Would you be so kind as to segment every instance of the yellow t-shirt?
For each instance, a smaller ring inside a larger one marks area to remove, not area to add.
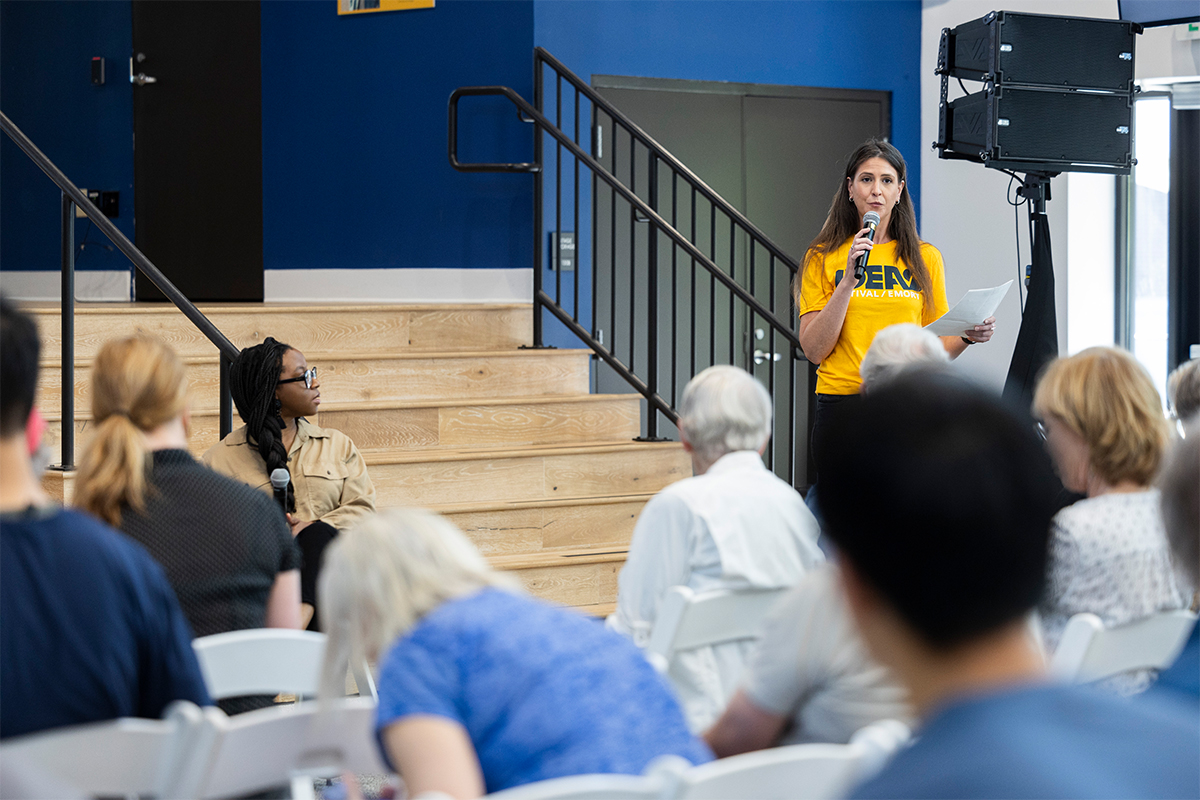
[[[930,313],[924,313],[922,296],[909,270],[896,254],[896,242],[875,245],[870,254],[864,279],[853,292],[839,337],[832,351],[818,367],[816,393],[841,395],[858,393],[861,382],[859,370],[863,357],[878,331],[890,325],[907,322],[923,326],[932,322],[947,312],[943,259],[939,251],[928,243],[921,243],[921,253],[931,278],[934,305]],[[828,302],[845,270],[852,239],[848,239],[841,247],[823,257],[818,266],[810,266],[803,271],[799,315],[821,310]]]

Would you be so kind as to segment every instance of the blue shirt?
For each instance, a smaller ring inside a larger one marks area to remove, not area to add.
[[[1157,680],[1147,694],[1158,697],[1167,693],[1184,698],[1189,702],[1191,708],[1196,709],[1200,696],[1200,624],[1196,624],[1193,628],[1184,648],[1174,664],[1160,673]]]
[[[0,739],[56,727],[130,716],[158,718],[172,701],[183,698],[206,706],[210,701],[191,644],[190,630],[162,570],[142,547],[85,514],[56,508],[30,510],[0,518]]]
[[[852,793],[853,798],[1200,798],[1200,727],[1182,711],[1164,704],[1139,704],[1076,686],[1026,686],[958,700],[933,714],[920,730],[913,746],[901,751],[881,773]]]
[[[478,756],[488,793],[548,778],[590,773],[640,774],[651,759],[663,754],[677,754],[697,765],[713,758],[707,747],[688,731],[680,707],[662,679],[629,640],[578,613],[517,594],[490,588],[446,602],[428,614],[388,652],[380,667],[378,732],[408,715],[437,715],[464,726]]]

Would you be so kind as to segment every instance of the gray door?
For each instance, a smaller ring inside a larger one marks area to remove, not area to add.
[[[594,76],[593,83],[600,93],[688,167],[797,261],[820,229],[850,153],[866,138],[890,134],[890,95],[883,92]],[[752,370],[772,390],[777,408],[795,410],[790,420],[777,413],[775,469],[784,474],[783,455],[790,449],[796,459],[795,482],[805,485],[811,374],[806,361],[788,371],[789,348],[770,328],[725,299],[729,296],[660,239],[658,252],[659,392],[674,404],[690,376],[712,363],[734,363]],[[648,225],[638,223],[632,212],[619,209],[617,215],[596,214],[597,265],[612,262],[616,294],[598,286],[597,327],[605,328],[605,342],[625,340],[636,374],[643,374],[647,356],[646,332],[630,326],[630,319],[645,319]],[[713,231],[707,205],[698,203],[694,221],[687,191],[673,193],[669,174],[660,169],[654,207],[687,236],[695,224],[695,243],[762,303],[795,329],[795,311],[790,299],[791,273],[776,263],[773,277],[769,256],[719,223]],[[601,159],[627,185],[633,183],[639,196],[650,201],[649,153],[619,138],[602,144]],[[601,362],[597,362],[596,391],[629,392],[631,387]],[[607,208],[614,202],[605,189],[597,193],[596,206]],[[609,301],[627,296],[620,287],[634,284],[634,303]],[[674,373],[663,354],[676,353]]]

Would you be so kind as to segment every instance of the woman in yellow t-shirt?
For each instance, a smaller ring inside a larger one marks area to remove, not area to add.
[[[807,359],[818,364],[817,409],[811,445],[819,474],[825,433],[831,420],[859,395],[859,366],[877,331],[889,325],[906,322],[927,326],[947,311],[943,260],[938,249],[920,240],[915,223],[915,211],[906,186],[906,164],[900,152],[889,143],[872,139],[860,146],[849,159],[844,184],[837,189],[822,230],[811,243],[793,288],[799,312],[799,339]],[[957,336],[941,337],[950,358],[958,357],[970,344],[989,341],[994,331],[994,316]],[[875,212],[880,219],[872,242],[861,222],[867,212]],[[865,273],[859,282],[841,280],[846,275],[853,277],[858,259],[869,252]]]

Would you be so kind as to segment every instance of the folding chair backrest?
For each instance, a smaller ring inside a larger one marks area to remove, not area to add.
[[[241,696],[285,693],[311,697],[317,694],[326,639],[323,633],[284,629],[265,628],[234,631],[198,638],[192,641],[210,696],[217,700]]]
[[[873,775],[911,735],[906,725],[894,720],[883,720],[859,730],[848,744],[805,744],[767,749],[718,760],[680,772],[673,796],[674,800],[820,800],[843,797],[852,786]]]
[[[647,647],[647,652],[660,668],[669,663],[677,652],[720,643],[759,638],[767,613],[787,588],[771,589],[718,590],[696,594],[686,586],[674,586],[669,589],[662,604]]]
[[[310,796],[312,777],[333,777],[345,772],[378,774],[390,772],[380,759],[373,730],[375,702],[368,698],[357,697],[264,709],[229,717],[216,708],[205,709],[206,733],[211,754],[205,768],[193,776],[195,783],[184,788],[186,797],[211,798],[250,794],[281,785],[306,786]]]
[[[125,718],[57,729],[9,739],[0,744],[0,769],[19,768],[31,777],[42,776],[90,796],[136,796],[177,797],[176,777],[183,761],[193,749],[194,738],[202,725],[202,713],[199,707],[187,701],[179,701],[170,708],[164,720]]]
[[[588,774],[547,780],[516,787],[488,795],[488,800],[558,800],[660,800],[665,785],[660,777],[606,774]]]
[[[1107,629],[1096,615],[1085,613],[1075,615],[1069,620],[1050,664],[1050,671],[1058,679],[1075,683],[1088,683],[1133,670],[1144,669],[1162,669],[1172,664],[1179,655],[1197,618],[1189,611],[1177,610],[1157,613],[1124,625]]]

